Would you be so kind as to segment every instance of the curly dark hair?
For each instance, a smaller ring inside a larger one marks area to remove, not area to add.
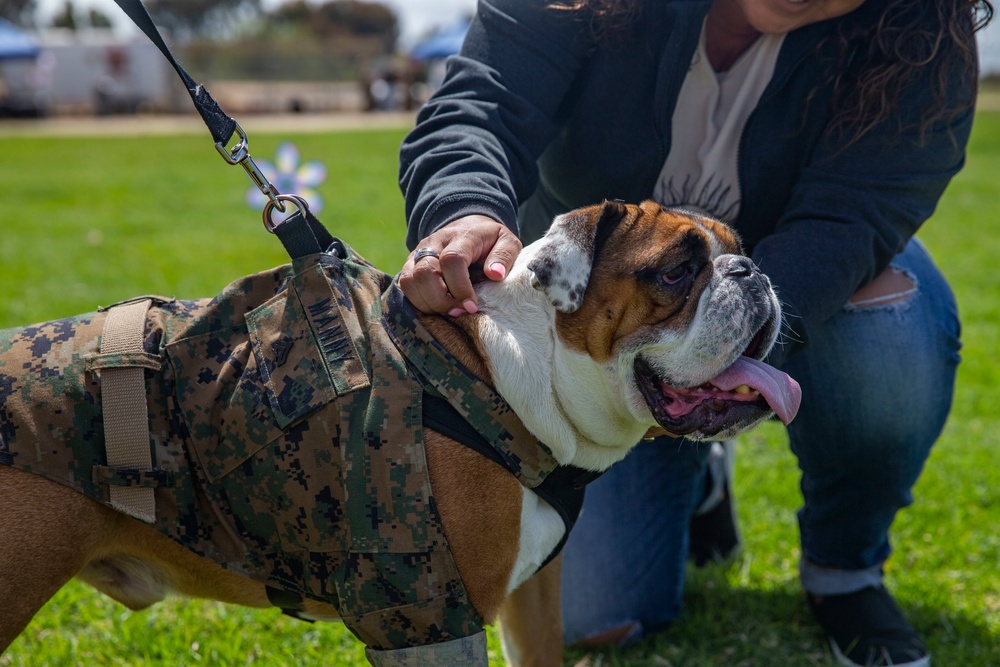
[[[834,69],[834,114],[831,126],[846,132],[849,144],[858,139],[879,123],[890,117],[894,104],[906,86],[919,82],[929,86],[934,102],[924,113],[917,128],[923,137],[935,123],[949,121],[967,111],[975,102],[979,70],[974,33],[987,25],[993,17],[993,7],[988,0],[879,0],[880,10],[877,20],[866,25],[859,21],[842,21],[835,38],[840,46],[841,61]],[[844,61],[853,45],[863,45],[856,53],[859,60],[855,75],[847,82],[843,76],[846,68]],[[968,97],[955,99],[956,84],[967,82]]]
[[[597,43],[610,47],[630,33],[632,28],[640,18],[645,0],[561,0],[548,5],[550,9],[577,12],[589,20],[591,31]]]
[[[845,133],[845,145],[849,145],[889,118],[902,90],[918,80],[929,86],[935,102],[926,109],[917,129],[923,137],[937,122],[946,122],[966,112],[974,102],[978,77],[978,62],[974,33],[987,25],[994,15],[990,0],[867,0],[863,19],[851,20],[849,15],[838,20],[838,31],[831,37],[839,46],[839,59],[830,70],[834,88],[831,129]],[[550,8],[578,12],[590,22],[591,30],[597,42],[608,47],[627,36],[641,16],[646,0],[563,0],[551,3]],[[956,73],[969,82],[970,97],[955,100]],[[871,20],[872,10],[878,14],[876,20]]]

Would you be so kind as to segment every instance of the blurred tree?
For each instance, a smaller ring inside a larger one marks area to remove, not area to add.
[[[77,30],[76,12],[72,0],[67,0],[64,4],[61,11],[53,17],[52,24],[53,27],[67,29],[73,31]]]
[[[109,29],[113,27],[113,23],[107,15],[97,9],[91,8],[88,12],[87,16],[90,27],[95,28],[105,29],[105,28]]]
[[[233,34],[238,27],[259,15],[260,9],[260,0],[147,0],[146,7],[157,25],[165,28],[182,37],[192,37],[196,36],[214,38],[224,37]]]
[[[35,13],[37,6],[36,0],[0,0],[0,16],[10,22],[23,27],[34,27],[35,23]]]
[[[182,47],[185,64],[203,78],[267,81],[308,81],[357,80],[365,77],[375,63],[387,60],[395,51],[399,31],[397,18],[393,10],[381,2],[354,0],[284,0],[279,4],[271,0],[268,11],[257,14],[255,19],[236,23],[226,11],[219,15],[229,24],[230,31],[210,34],[214,27],[199,30],[187,29]],[[194,0],[145,0],[150,7],[171,5]],[[238,0],[200,0],[200,4],[237,5]]]
[[[311,33],[320,40],[329,42],[348,36],[374,38],[381,42],[385,53],[393,53],[399,34],[398,18],[391,8],[379,2],[368,2],[361,0],[332,0],[318,5],[310,4],[303,0],[295,0],[278,6],[268,17],[286,25],[294,26]]]
[[[35,27],[35,9],[37,6],[35,0],[0,0],[0,18],[6,19],[15,25],[19,25],[23,28],[31,28]]]
[[[0,18],[6,19],[15,25],[19,25],[23,28],[32,28],[35,24],[35,9],[37,5],[34,0],[0,0]]]
[[[114,26],[108,16],[96,9],[90,8],[85,15],[78,15],[72,0],[66,0],[60,12],[53,17],[51,23],[52,27],[66,29],[74,31],[84,27],[108,29]]]

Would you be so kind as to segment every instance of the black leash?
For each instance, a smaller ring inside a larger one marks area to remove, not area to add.
[[[115,0],[118,5],[158,48],[166,58],[183,82],[197,110],[212,136],[217,150],[229,165],[239,165],[244,168],[256,187],[269,199],[262,213],[265,228],[279,237],[292,259],[324,251],[335,241],[322,225],[309,211],[307,202],[301,197],[291,194],[280,194],[275,186],[270,183],[251,158],[247,134],[235,120],[226,114],[204,86],[193,79],[175,58],[140,0]],[[286,219],[276,222],[271,218],[274,208],[283,213],[288,202],[299,209]],[[235,134],[239,141],[231,150],[228,146]]]
[[[168,60],[182,80],[194,103],[217,144],[227,146],[238,126],[235,120],[228,116],[202,85],[195,82],[174,57],[140,0],[116,0],[117,4],[160,50]]]

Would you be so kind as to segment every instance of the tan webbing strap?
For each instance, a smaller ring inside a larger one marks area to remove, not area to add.
[[[100,372],[108,466],[112,468],[127,468],[151,470],[152,462],[144,371],[143,367],[105,367]],[[102,333],[101,356],[139,354],[143,353],[146,315],[152,300],[146,299],[112,307],[107,314]],[[154,488],[110,486],[110,502],[116,509],[148,523],[155,522]]]

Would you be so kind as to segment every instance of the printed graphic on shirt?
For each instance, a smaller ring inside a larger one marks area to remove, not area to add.
[[[654,192],[654,199],[664,206],[694,209],[711,217],[731,223],[735,218],[739,208],[738,187],[723,181],[714,174],[710,174],[707,179],[699,181],[689,173],[682,179],[672,175],[659,181]]]

